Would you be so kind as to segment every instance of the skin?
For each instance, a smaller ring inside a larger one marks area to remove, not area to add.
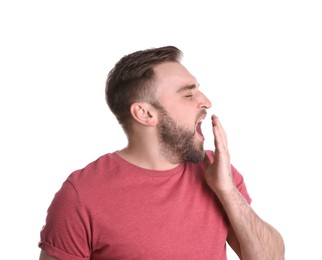
[[[199,85],[197,81],[183,65],[173,62],[168,62],[156,66],[155,70],[157,74],[155,97],[166,110],[168,116],[176,122],[178,127],[186,131],[191,133],[191,142],[194,148],[204,153],[202,147],[205,138],[196,132],[197,123],[206,117],[206,109],[210,108],[212,104],[204,94],[199,89]],[[132,104],[131,109],[132,116],[134,120],[132,125],[133,130],[128,137],[128,145],[125,149],[121,150],[119,154],[127,160],[141,167],[156,170],[167,170],[175,167],[182,162],[182,153],[174,153],[160,137],[160,125],[164,118],[158,109],[149,104],[142,102]]]
[[[42,250],[41,251],[40,255],[39,260],[57,260],[57,258],[55,258],[47,254],[46,251]]]
[[[173,157],[177,157],[181,159],[181,161],[198,162],[202,161],[204,157],[205,153],[203,149],[203,142],[199,145],[194,143],[194,137],[196,134],[197,129],[190,129],[186,127],[179,126],[177,122],[169,116],[164,107],[160,110],[161,116],[159,127],[160,142],[163,144],[163,150],[165,151]],[[200,114],[201,118],[207,112],[204,112]],[[177,141],[180,140],[180,142]]]
[[[173,149],[174,144],[169,136],[165,139],[161,132],[160,127],[167,123],[168,134],[174,130],[188,136],[190,140],[184,145],[196,151],[205,168],[205,178],[208,184],[221,202],[229,219],[230,224],[227,241],[239,257],[244,260],[284,260],[284,243],[282,237],[276,230],[257,215],[237,189],[233,182],[226,134],[217,116],[211,115],[214,138],[214,163],[210,162],[203,150],[204,137],[196,131],[197,124],[206,116],[206,110],[211,107],[211,103],[205,95],[200,91],[198,82],[182,64],[173,62],[167,62],[154,67],[157,74],[155,94],[161,105],[166,111],[166,117],[155,107],[148,103],[142,102],[133,103],[130,109],[133,118],[132,131],[128,135],[128,146],[118,152],[124,159],[140,167],[155,170],[165,170],[174,168],[183,161],[182,148]],[[55,260],[42,251],[39,260]]]

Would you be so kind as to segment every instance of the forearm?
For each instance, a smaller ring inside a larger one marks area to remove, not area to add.
[[[221,202],[229,219],[232,228],[239,245],[235,246],[239,254],[243,260],[284,260],[284,243],[280,234],[271,226],[260,218],[253,210],[239,191],[235,185],[230,161],[230,157],[228,149],[226,134],[218,118],[213,115],[212,120],[215,143],[214,159],[212,163],[206,155],[203,163],[205,170],[205,178],[210,188],[214,191]]]
[[[42,250],[41,251],[40,255],[39,260],[57,260],[57,259],[47,254],[46,251]]]
[[[217,195],[221,202],[224,208],[234,231],[239,242],[242,256],[242,259],[247,260],[280,260],[284,259],[284,243],[282,238],[278,231],[277,231],[270,225],[261,219],[254,211],[236,188],[226,193],[218,193]]]

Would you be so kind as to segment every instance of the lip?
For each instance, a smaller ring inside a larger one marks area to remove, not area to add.
[[[200,124],[198,123],[202,123],[202,122],[205,118],[207,114],[207,112],[203,111],[205,112],[202,112],[200,117],[199,118],[196,122],[196,125]]]

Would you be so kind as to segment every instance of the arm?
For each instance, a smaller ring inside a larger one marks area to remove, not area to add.
[[[57,259],[53,257],[48,255],[46,252],[47,251],[42,250],[41,251],[40,255],[39,260],[57,260]]]
[[[243,260],[241,253],[240,245],[235,233],[231,226],[229,226],[227,240],[227,242],[229,245],[237,255],[238,255],[239,259]]]
[[[89,233],[90,225],[88,216],[80,199],[78,191],[69,179],[63,183],[63,184],[59,191],[55,195],[47,211],[47,215],[45,224],[41,230],[40,235],[40,241],[38,245],[43,251],[40,255],[40,260],[49,260],[53,259],[66,260],[82,260],[89,259],[91,254],[90,243],[87,234]],[[51,258],[48,258],[50,254]]]
[[[241,259],[250,260],[273,260],[280,260],[284,259],[284,243],[282,238],[278,231],[259,217],[250,206],[235,185],[232,176],[230,158],[227,145],[226,134],[217,117],[213,115],[212,119],[215,142],[214,162],[210,163],[209,159],[206,155],[204,162],[206,168],[205,177],[208,184],[215,193],[221,202],[225,210],[230,222],[233,231],[232,236],[228,238],[232,244],[234,249]],[[238,242],[234,240],[234,236],[237,238]]]

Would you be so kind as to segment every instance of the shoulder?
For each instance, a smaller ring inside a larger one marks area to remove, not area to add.
[[[80,169],[76,170],[69,175],[67,180],[73,183],[77,183],[79,182],[86,181],[89,179],[93,178],[97,178],[104,173],[112,168],[116,166],[116,160],[117,156],[113,153],[108,153],[106,154],[101,156],[94,161],[93,161],[89,163],[84,167]]]
[[[116,154],[115,152],[113,153],[108,153],[101,156],[94,161],[88,164],[83,168],[76,170],[69,175],[66,181],[72,185],[77,192],[82,192],[93,189],[97,188],[101,184],[109,182],[113,178],[114,174],[112,174],[118,171],[116,170],[122,166],[122,162]]]

